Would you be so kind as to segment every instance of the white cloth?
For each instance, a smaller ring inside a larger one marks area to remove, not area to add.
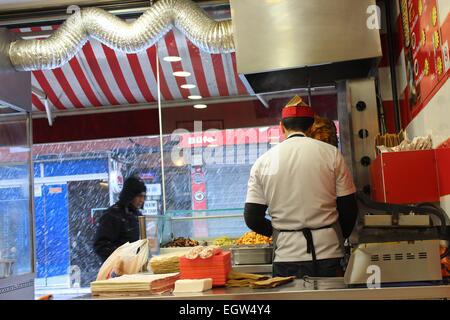
[[[257,159],[252,167],[249,180],[246,202],[267,205],[269,214],[272,218],[272,226],[279,230],[296,230],[304,228],[314,229],[334,224],[333,228],[312,230],[313,240],[315,245],[317,260],[343,257],[343,241],[340,228],[337,222],[338,216],[336,205],[336,198],[354,193],[356,190],[351,175],[342,155],[338,149],[326,143],[306,137],[292,137],[274,147]],[[301,232],[285,232],[279,234],[274,262],[312,261],[312,256],[306,252],[306,240]]]

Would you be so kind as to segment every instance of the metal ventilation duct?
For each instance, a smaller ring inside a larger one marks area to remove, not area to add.
[[[16,70],[25,71],[57,68],[69,61],[81,48],[85,44],[89,37],[96,39],[114,49],[128,53],[134,53],[144,50],[153,45],[160,39],[174,26],[180,30],[196,45],[201,49],[210,53],[225,53],[234,51],[234,45],[231,20],[216,21],[208,17],[198,5],[189,0],[160,0],[147,10],[134,22],[128,23],[106,11],[98,8],[90,8],[82,9],[69,17],[63,25],[48,38],[43,40],[19,40],[12,43],[9,50],[9,57]]]
[[[377,65],[382,54],[379,31],[376,27],[379,20],[374,0],[341,0],[337,1],[321,0],[231,0],[231,8],[238,72],[243,75],[244,82],[257,94],[301,88],[334,85],[336,80],[367,77],[373,67]]]

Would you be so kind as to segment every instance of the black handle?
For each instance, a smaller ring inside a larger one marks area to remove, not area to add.
[[[446,215],[445,211],[431,203],[421,203],[414,205],[403,205],[387,203],[378,202],[374,201],[366,196],[363,192],[357,192],[357,198],[360,202],[366,206],[375,210],[384,211],[391,213],[396,220],[400,212],[407,213],[412,212],[418,214],[431,214],[439,218],[441,222],[440,229],[441,236],[447,240],[449,237],[447,230],[446,221],[445,217]]]

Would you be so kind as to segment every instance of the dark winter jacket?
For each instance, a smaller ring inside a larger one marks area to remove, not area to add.
[[[131,177],[126,180],[121,193],[118,202],[107,210],[104,215],[100,218],[94,241],[94,249],[97,254],[101,258],[103,262],[120,246],[127,242],[133,242],[139,240],[139,225],[138,218],[141,214],[139,210],[133,207],[130,203],[134,197],[146,191],[145,184],[137,178]]]

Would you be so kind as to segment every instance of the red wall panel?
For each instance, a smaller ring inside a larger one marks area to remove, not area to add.
[[[147,110],[133,110],[120,112],[102,113],[85,115],[63,116],[57,117],[54,121],[53,126],[49,126],[46,118],[33,119],[33,138],[35,144],[44,143],[74,141],[148,135],[154,135],[159,134],[158,109],[149,109]],[[259,116],[266,108],[257,100],[251,101],[210,105],[207,109],[195,109],[191,106],[163,108],[162,112],[163,126],[163,133],[169,134],[177,129],[177,122],[200,121],[214,120],[223,122],[225,128],[240,128],[273,125],[279,122],[279,111],[275,115]]]
[[[450,195],[450,148],[437,148],[436,151],[436,157],[438,169],[440,196]]]
[[[56,118],[51,128],[46,118],[33,119],[33,138],[35,144],[44,143],[89,140],[95,139],[153,135],[159,134],[158,109],[149,109],[145,110],[134,110],[117,112],[70,116],[61,116]],[[207,109],[194,109],[191,105],[180,107],[171,107],[163,108],[162,112],[163,134],[170,134],[177,129],[177,123],[186,123],[194,121],[212,121],[223,124],[223,128],[216,129],[228,129],[278,125],[281,117],[281,109],[289,97],[283,100],[275,99],[270,103],[270,108],[266,108],[257,100],[229,103],[210,104]],[[313,96],[312,105],[318,114],[335,120],[337,104],[336,95],[325,95],[323,96]]]
[[[35,144],[99,139],[158,134],[159,130],[158,119],[158,113],[156,109],[148,110],[120,112],[58,117],[54,120],[53,126],[49,127],[47,118],[33,119],[33,141]]]

